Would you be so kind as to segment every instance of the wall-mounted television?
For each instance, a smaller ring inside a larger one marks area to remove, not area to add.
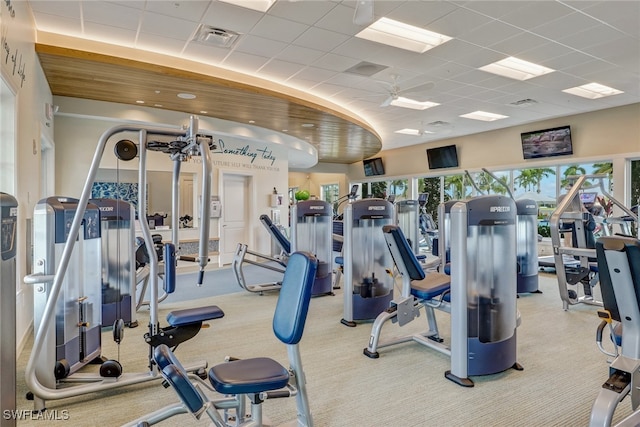
[[[521,136],[522,147],[524,159],[530,159],[568,155],[573,154],[571,132],[570,125],[553,128],[522,133]]]
[[[382,159],[382,158],[377,158],[367,159],[363,160],[364,172],[365,176],[370,176],[385,175],[384,165]]]
[[[445,146],[436,148],[432,148],[426,149],[427,157],[428,161],[429,169],[434,169],[458,167],[458,161],[457,150],[455,145]]]

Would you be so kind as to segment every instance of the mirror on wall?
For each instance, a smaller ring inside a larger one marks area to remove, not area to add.
[[[147,171],[147,219],[152,228],[159,229],[169,229],[171,225],[172,197],[172,173],[164,171]],[[115,198],[127,201],[135,207],[137,218],[138,196],[138,172],[133,170],[99,169],[91,193],[92,198]],[[180,228],[194,228],[194,189],[196,178],[194,173],[181,173],[180,178],[180,190],[179,223]]]

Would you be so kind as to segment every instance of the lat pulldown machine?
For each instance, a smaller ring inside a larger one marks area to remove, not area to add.
[[[202,307],[171,312],[167,317],[168,326],[161,329],[158,317],[158,284],[159,264],[150,229],[146,221],[139,222],[150,259],[150,319],[145,339],[149,346],[149,371],[139,373],[122,373],[122,368],[117,361],[108,361],[102,364],[99,375],[65,372],[56,377],[56,341],[57,337],[56,322],[60,307],[78,305],[79,299],[85,305],[93,304],[92,312],[99,328],[101,321],[101,310],[95,308],[102,302],[92,303],[88,295],[77,295],[77,300],[65,300],[62,292],[63,286],[77,284],[77,278],[70,274],[75,270],[69,265],[79,240],[95,240],[96,251],[78,254],[94,258],[100,266],[99,209],[95,211],[96,233],[90,232],[87,216],[92,187],[109,138],[125,132],[138,132],[138,144],[124,138],[115,144],[115,154],[121,160],[132,160],[139,156],[138,191],[138,218],[146,218],[147,150],[153,150],[168,153],[174,162],[172,218],[173,243],[165,245],[165,291],[169,293],[175,289],[175,249],[178,243],[179,174],[180,163],[194,156],[202,156],[202,200],[210,200],[212,172],[210,150],[213,138],[198,132],[198,118],[192,116],[188,129],[134,125],[122,125],[109,128],[100,138],[81,195],[72,210],[62,209],[62,232],[65,237],[56,249],[59,255],[56,260],[38,259],[34,260],[35,272],[25,278],[25,282],[34,285],[34,298],[43,300],[42,309],[35,316],[34,328],[36,332],[32,351],[25,372],[27,386],[33,395],[35,411],[45,410],[45,401],[82,395],[149,381],[161,378],[153,361],[153,351],[156,346],[165,344],[173,348],[198,333],[204,321],[221,317],[225,314],[216,306]],[[198,285],[202,285],[204,270],[208,262],[209,220],[209,203],[202,203],[199,254],[197,260],[200,267]],[[118,318],[114,324],[114,341],[119,342],[122,337],[123,320]],[[190,371],[203,371],[207,363],[202,362],[186,368]],[[86,364],[93,355],[81,355],[79,363]],[[72,327],[78,328],[78,319],[71,319]],[[97,267],[98,283],[101,269]],[[87,322],[86,327],[96,326]],[[133,257],[125,262],[133,263]],[[36,245],[39,240],[36,230]],[[80,235],[82,226],[85,232]]]

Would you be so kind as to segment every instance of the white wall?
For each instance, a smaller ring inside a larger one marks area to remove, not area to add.
[[[33,18],[27,2],[19,1],[8,2],[2,1],[0,7],[0,23],[2,38],[2,59],[0,69],[2,76],[16,95],[16,117],[17,121],[15,130],[16,140],[15,159],[16,169],[15,173],[14,196],[18,201],[17,270],[17,342],[17,352],[21,351],[33,319],[33,302],[32,289],[21,283],[23,278],[27,273],[27,259],[32,255],[27,244],[28,222],[33,218],[33,210],[40,196],[40,142],[43,136],[51,140],[53,136],[52,124],[46,122],[44,104],[52,102],[52,96],[34,48],[35,34]]]
[[[484,168],[491,170],[502,170],[516,168],[537,167],[560,164],[571,164],[600,161],[613,161],[619,172],[624,163],[624,159],[640,158],[640,103],[593,112],[543,121],[515,127],[406,147],[383,151],[378,156],[383,158],[386,173],[384,177],[365,178],[362,161],[349,165],[348,175],[350,182],[372,181],[382,178],[397,178],[435,176],[445,174],[456,174],[467,170],[472,171]],[[574,155],[524,161],[520,139],[520,133],[534,130],[558,127],[565,125],[571,125]],[[426,149],[451,144],[457,145],[460,168],[429,170],[427,163]],[[624,185],[614,187],[614,196],[620,200],[625,200]]]
[[[55,97],[54,102],[60,107],[55,119],[56,161],[56,192],[61,195],[77,198],[81,194],[97,144],[102,134],[112,127],[130,121],[140,121],[155,125],[179,126],[189,124],[188,114],[148,108],[62,97]],[[255,250],[266,253],[270,250],[270,237],[257,220],[260,214],[270,214],[269,197],[275,187],[282,193],[286,195],[288,166],[287,148],[283,145],[268,141],[230,135],[223,133],[215,133],[217,149],[212,151],[213,171],[212,194],[217,195],[219,171],[241,171],[254,177],[256,191],[252,205],[255,221],[251,226],[250,234],[254,236],[254,241],[246,242]],[[138,159],[128,162],[118,161],[113,154],[114,143],[125,137],[137,142],[137,134],[123,133],[109,138],[99,167],[109,169],[138,170]],[[173,164],[168,155],[150,151],[148,155],[148,170],[172,172]],[[183,162],[181,173],[193,173],[196,177],[198,194],[201,182],[201,165],[199,157],[190,162]],[[214,131],[219,127],[213,120],[200,116],[200,129]],[[219,219],[211,219],[211,237],[219,237]],[[266,148],[274,159],[263,159],[261,150]],[[287,208],[285,204],[281,213],[282,218],[287,218]],[[164,192],[167,199],[171,199],[171,187]],[[155,211],[154,202],[150,201],[151,208]],[[255,159],[248,154],[258,154]],[[150,181],[150,187],[154,187],[154,183]],[[223,152],[222,145],[228,152]]]

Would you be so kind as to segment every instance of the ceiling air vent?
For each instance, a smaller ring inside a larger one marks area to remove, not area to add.
[[[524,99],[510,103],[509,105],[515,106],[518,107],[527,107],[538,103],[538,102],[532,99],[526,98],[528,99]]]
[[[201,24],[200,25],[193,40],[200,43],[222,48],[230,48],[239,38],[240,34],[236,32]]]
[[[389,67],[387,66],[363,61],[345,70],[344,72],[364,76],[371,76]]]

